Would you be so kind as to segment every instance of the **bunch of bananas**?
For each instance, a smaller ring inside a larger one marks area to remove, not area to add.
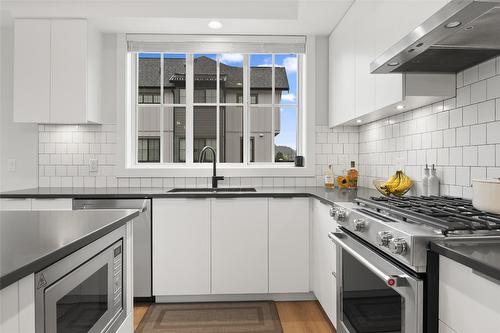
[[[405,174],[400,170],[393,175],[384,183],[382,183],[380,187],[385,193],[387,195],[394,194],[392,195],[400,196],[404,194],[413,186],[413,182],[411,178]]]

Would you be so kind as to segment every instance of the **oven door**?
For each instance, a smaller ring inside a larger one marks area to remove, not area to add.
[[[345,232],[339,231],[328,234],[330,238],[338,247],[337,256],[337,314],[338,322],[337,333],[386,333],[391,332],[421,333],[423,329],[423,281],[407,273],[376,252]]]
[[[89,260],[45,289],[44,293],[45,321],[45,332],[66,332],[70,333],[91,332],[102,332],[107,331],[116,318],[123,313],[122,284],[122,242],[120,241]]]

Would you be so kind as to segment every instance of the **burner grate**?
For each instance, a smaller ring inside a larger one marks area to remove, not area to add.
[[[439,197],[435,196],[425,197],[410,196],[406,197],[372,197],[369,199],[357,199],[356,201],[374,209],[381,209],[388,210],[393,214],[404,220],[412,221],[432,226],[439,229],[444,233],[466,231],[472,232],[480,230],[500,230],[500,215],[495,215],[480,211],[474,208],[470,200],[460,198],[445,196]]]

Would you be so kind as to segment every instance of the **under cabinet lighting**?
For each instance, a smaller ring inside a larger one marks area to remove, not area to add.
[[[445,28],[455,28],[461,25],[462,23],[459,21],[454,21],[447,23],[445,26]]]
[[[356,122],[356,123],[360,124],[358,123],[362,123],[362,120],[361,119],[357,119]]]
[[[402,110],[406,107],[405,106],[400,104],[401,105],[397,105],[396,108],[398,110]]]
[[[212,29],[221,29],[222,27],[223,26],[221,22],[216,20],[213,20],[208,23],[208,27]]]

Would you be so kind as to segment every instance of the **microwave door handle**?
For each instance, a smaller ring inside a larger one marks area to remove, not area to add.
[[[392,287],[397,287],[405,284],[406,278],[404,275],[388,275],[372,264],[365,258],[348,246],[341,238],[346,237],[344,233],[340,232],[332,232],[327,235],[333,242],[341,247],[355,258],[360,262],[368,269],[376,275],[385,282],[387,286]]]

